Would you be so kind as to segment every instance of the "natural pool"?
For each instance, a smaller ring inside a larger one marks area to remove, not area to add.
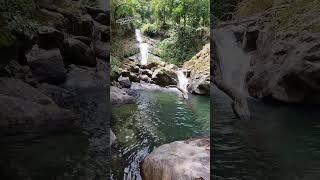
[[[113,149],[112,175],[114,179],[141,179],[139,163],[157,146],[179,140],[184,140],[195,137],[209,136],[210,130],[210,98],[205,96],[200,96],[190,95],[187,100],[183,99],[179,91],[172,89],[167,90],[141,90],[137,92],[137,103],[129,105],[122,106],[113,110],[114,122],[112,128],[116,134],[118,143],[117,147]]]
[[[214,114],[212,121],[212,135],[213,147],[210,153],[214,155],[212,164],[213,168],[214,179],[221,180],[316,180],[320,179],[320,112],[318,108],[314,107],[297,107],[275,104],[266,104],[252,98],[248,99],[252,117],[250,121],[246,122],[242,121],[235,117],[230,105],[231,101],[226,95],[217,89],[214,89],[211,94],[212,102],[212,114]]]

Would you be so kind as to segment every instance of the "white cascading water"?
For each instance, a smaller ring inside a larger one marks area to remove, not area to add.
[[[214,34],[216,42],[217,48],[218,57],[220,62],[221,69],[224,82],[228,84],[242,93],[246,95],[247,91],[245,87],[245,80],[246,74],[250,65],[250,56],[245,53],[241,47],[239,47],[233,34],[233,33],[226,30],[222,30],[218,29],[219,30],[214,30]]]
[[[183,94],[185,98],[187,98],[188,90],[187,91],[188,80],[189,82],[188,78],[187,78],[182,70],[177,70],[176,75],[177,73],[178,81],[177,87],[184,91]]]
[[[143,43],[143,40],[141,35],[141,31],[138,29],[135,30],[136,38],[136,39],[139,43],[140,55],[141,55],[140,59],[140,63],[141,65],[145,65],[147,64],[148,52],[149,45],[147,43]]]

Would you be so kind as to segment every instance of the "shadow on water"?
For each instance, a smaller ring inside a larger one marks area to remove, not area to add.
[[[116,118],[115,123],[112,127],[117,137],[118,145],[113,151],[113,156],[112,169],[113,179],[141,179],[140,172],[140,163],[154,148],[163,144],[179,140],[184,140],[195,137],[209,136],[210,127],[209,112],[210,110],[209,97],[197,96],[190,95],[188,100],[184,100],[179,91],[175,90],[148,91],[144,90],[138,92],[137,100],[138,99],[137,105],[126,105],[113,110],[113,116]]]
[[[265,104],[254,99],[249,99],[249,104],[252,117],[251,121],[243,122],[236,118],[232,112],[229,98],[219,90],[215,89],[211,94],[213,115],[213,126],[212,132],[213,138],[213,166],[214,178],[218,180],[233,180],[237,179],[260,180],[315,180],[320,178],[320,123],[319,121],[320,113],[317,108],[311,107],[290,107],[282,105],[277,105]]]

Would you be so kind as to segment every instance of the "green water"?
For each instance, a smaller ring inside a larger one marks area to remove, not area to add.
[[[113,151],[113,156],[112,169],[113,179],[141,179],[139,165],[146,155],[148,155],[154,148],[163,144],[179,140],[184,140],[193,137],[209,136],[210,128],[210,97],[189,95],[189,99],[185,100],[178,91],[170,90],[166,91],[142,91],[138,92],[137,103],[120,107],[113,110],[114,122],[112,128],[117,137],[118,145]]]

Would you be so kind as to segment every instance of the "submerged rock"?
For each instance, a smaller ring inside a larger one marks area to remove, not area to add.
[[[198,139],[192,139],[185,141],[178,141],[168,144],[162,145],[154,150],[143,160],[142,165],[142,175],[144,180],[177,180],[188,179],[192,180],[197,179],[210,180],[210,138],[200,138]]]

